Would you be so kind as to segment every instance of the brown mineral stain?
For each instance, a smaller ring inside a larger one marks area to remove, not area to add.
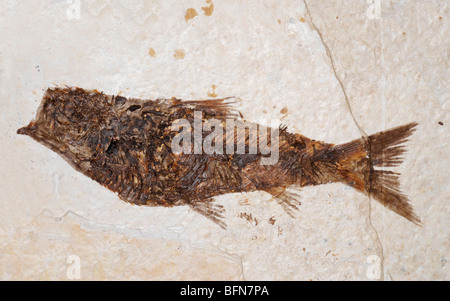
[[[279,25],[280,23],[281,25],[281,20],[280,19],[277,20]]]
[[[305,19],[302,17],[300,17],[300,22],[305,23]]]
[[[280,112],[280,113],[285,115],[288,114],[288,110],[287,107],[285,107],[281,109]]]
[[[216,90],[217,86],[213,84],[211,87],[212,87],[212,93],[209,93],[208,91],[208,96],[211,97],[217,97],[218,95],[215,90]]]
[[[175,52],[174,57],[177,59],[183,59],[185,56],[185,52],[181,49],[177,49]]]
[[[188,8],[186,12],[185,18],[186,22],[195,17],[199,15],[198,14],[197,11],[193,8]]]
[[[211,0],[207,0],[206,3],[210,5],[208,6],[200,8],[204,11],[204,15],[207,16],[211,16],[214,10],[214,4]]]
[[[239,204],[242,205],[249,205],[249,201],[247,198],[241,201],[239,201]]]
[[[77,241],[81,242],[85,242],[87,238],[87,231],[81,228],[81,226],[77,224],[74,224],[71,229],[71,238]]]
[[[274,225],[275,221],[276,221],[273,215],[268,221],[269,224]]]
[[[152,57],[156,57],[156,53],[154,49],[152,48],[150,48],[148,54]]]

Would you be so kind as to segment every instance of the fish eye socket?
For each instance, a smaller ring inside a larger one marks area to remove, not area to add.
[[[111,140],[111,141],[108,147],[105,152],[109,155],[116,154],[118,149],[118,142],[115,140]]]
[[[132,112],[133,112],[141,108],[141,106],[139,105],[133,105],[129,107],[128,110]]]

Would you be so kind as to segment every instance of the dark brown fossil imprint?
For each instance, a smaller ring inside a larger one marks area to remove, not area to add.
[[[187,205],[225,228],[222,218],[223,208],[213,202],[214,197],[222,194],[261,190],[269,193],[291,214],[299,204],[297,197],[285,189],[292,187],[340,182],[372,197],[388,208],[416,224],[420,224],[420,220],[415,214],[406,196],[400,190],[399,175],[385,168],[400,165],[405,149],[403,144],[413,132],[417,123],[412,123],[339,145],[315,141],[298,134],[288,132],[285,127],[280,127],[278,137],[278,162],[270,165],[260,164],[264,156],[259,150],[255,153],[229,153],[225,152],[209,154],[176,153],[172,150],[171,142],[176,134],[170,126],[177,120],[182,119],[194,122],[194,112],[202,112],[202,120],[217,119],[225,125],[226,120],[240,120],[239,113],[233,110],[232,104],[225,99],[194,101],[183,101],[176,99],[143,100],[107,95],[100,92],[67,87],[48,89],[44,96],[35,120],[26,127],[19,129],[17,133],[27,135],[58,153],[77,170],[118,194],[122,200],[138,205],[159,206],[170,206]],[[247,129],[240,137],[237,127],[231,138],[236,145],[244,142],[246,150],[263,137],[251,137]],[[201,134],[203,138],[211,132],[207,131]]]

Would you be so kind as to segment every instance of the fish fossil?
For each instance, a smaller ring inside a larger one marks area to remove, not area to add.
[[[60,155],[77,170],[118,194],[121,199],[132,204],[154,206],[169,206],[187,205],[225,228],[226,224],[223,220],[223,207],[214,203],[214,197],[222,194],[239,192],[264,191],[271,194],[291,216],[300,203],[296,196],[286,190],[290,187],[315,185],[338,182],[348,185],[378,201],[391,210],[416,224],[420,224],[420,219],[414,212],[406,196],[400,191],[399,174],[385,168],[400,165],[405,149],[403,144],[413,132],[417,123],[412,123],[338,145],[316,141],[295,133],[288,132],[286,127],[268,128],[257,125],[260,131],[252,132],[249,127],[238,126],[243,120],[239,112],[234,111],[232,99],[218,99],[198,101],[183,101],[175,99],[144,100],[106,95],[96,90],[90,91],[79,88],[58,87],[47,89],[34,121],[18,130],[18,134],[28,135]],[[194,136],[194,145],[189,135],[182,152],[174,150],[174,140],[181,134],[174,130],[174,125],[179,119],[191,124],[200,123],[200,129],[188,129],[185,133]],[[195,145],[197,140],[206,141],[220,125],[227,129],[225,134],[215,134],[210,140],[213,152],[202,151],[202,146]],[[267,165],[262,163],[271,155],[256,146],[265,144],[276,153],[276,160]],[[226,124],[230,121],[236,121],[230,132]],[[209,120],[220,121],[209,127],[205,126]]]

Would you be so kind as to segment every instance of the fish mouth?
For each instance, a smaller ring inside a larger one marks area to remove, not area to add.
[[[31,123],[28,126],[24,127],[21,128],[17,130],[17,134],[22,135],[26,135],[30,136],[38,130],[38,128],[35,124]]]
[[[17,130],[17,134],[21,135],[25,135],[30,137],[40,143],[54,151],[60,154],[63,154],[64,149],[64,145],[56,139],[44,131],[34,122],[29,122],[31,123],[27,126],[20,128]]]

